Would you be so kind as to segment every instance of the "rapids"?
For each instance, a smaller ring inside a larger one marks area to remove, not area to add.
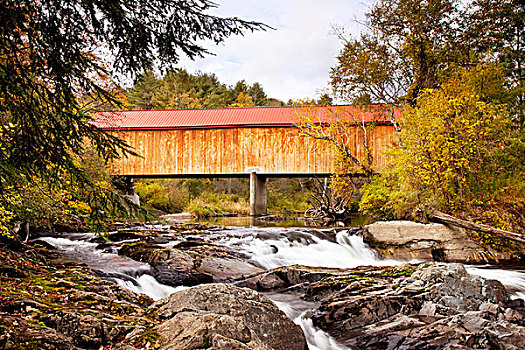
[[[352,234],[353,230],[329,229],[232,227],[223,230],[211,232],[204,235],[185,237],[202,239],[221,245],[250,257],[251,260],[268,269],[294,264],[321,267],[350,268],[362,265],[371,265],[378,266],[399,264],[401,262],[380,259],[377,254],[364,243],[362,237]],[[45,237],[41,239],[55,247],[67,258],[87,265],[102,277],[113,281],[136,292],[146,294],[156,301],[186,287],[172,287],[159,283],[149,273],[151,269],[149,265],[119,255],[115,252],[109,253],[96,249],[98,244],[88,241],[96,236],[92,234],[71,234],[64,238]],[[314,327],[309,315],[310,310],[316,307],[316,303],[306,302],[289,294],[268,293],[268,297],[297,324],[302,328],[310,348],[315,350],[346,349],[326,333]],[[525,271],[500,270],[489,267],[475,267],[471,266],[466,268],[469,273],[488,278],[500,280],[513,294],[514,298],[525,298]],[[162,226],[148,226],[144,228],[166,229]],[[176,241],[164,245],[168,247],[174,245]]]

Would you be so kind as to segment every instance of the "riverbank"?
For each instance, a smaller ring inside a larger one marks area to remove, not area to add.
[[[40,243],[29,246],[17,244],[6,245],[0,244],[0,335],[0,348],[5,349],[97,349],[108,344],[116,344],[123,341],[136,348],[145,348],[155,342],[157,337],[150,329],[156,324],[153,319],[144,314],[144,308],[150,305],[153,301],[150,297],[122,288],[117,285],[94,276],[90,269],[75,262],[65,260],[50,246]],[[134,329],[142,330],[126,338]]]
[[[347,219],[346,224],[342,222],[336,222],[331,224],[327,221],[304,217],[303,213],[294,213],[257,217],[246,215],[241,215],[215,216],[203,218],[199,218],[189,213],[178,213],[176,214],[167,214],[158,216],[158,220],[165,223],[178,225],[187,223],[192,224],[218,225],[223,226],[245,226],[268,227],[313,227],[324,228],[336,226],[343,227],[359,227],[367,225],[375,221],[370,217],[357,214]]]

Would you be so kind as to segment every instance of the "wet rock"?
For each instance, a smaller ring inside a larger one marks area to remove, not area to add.
[[[203,283],[209,283],[213,282],[213,277],[210,275],[205,273],[199,272],[193,258],[188,253],[174,249],[164,249],[160,250],[155,250],[147,262],[153,267],[153,274],[159,282],[173,286],[178,286],[182,285],[191,286]]]
[[[493,280],[489,280],[476,276],[469,276],[462,264],[451,264],[447,265],[433,265],[424,269],[415,272],[412,276],[414,278],[419,278],[427,283],[433,282],[433,287],[431,293],[434,302],[459,311],[464,311],[478,309],[480,305],[488,302],[501,305],[505,305],[509,300],[508,294],[505,288],[499,281]]]
[[[219,349],[249,349],[302,350],[306,349],[306,342],[300,328],[296,325],[266,297],[252,290],[224,284],[211,284],[191,288],[178,292],[153,304],[148,310],[155,313],[157,320],[164,322],[155,329],[160,335],[160,341],[163,349],[196,349],[200,348]]]
[[[175,249],[168,249],[152,243],[138,242],[139,243],[126,244],[119,250],[119,254],[127,256],[135,260],[148,263],[152,266],[152,273],[157,280],[162,283],[173,286],[188,285],[195,285],[201,283],[207,283],[212,281],[211,276],[199,273],[194,269],[195,265],[192,257],[188,254],[182,251]]]
[[[473,241],[464,229],[435,223],[429,224],[424,224],[407,221],[390,221],[388,222],[378,222],[365,226],[363,233],[363,238],[366,243],[380,253],[383,257],[399,260],[410,260],[415,259],[441,261],[446,262],[479,263],[497,262],[510,259],[510,253],[497,252],[484,248]]]
[[[143,236],[140,235],[136,232],[128,230],[121,230],[113,233],[109,233],[104,237],[107,239],[111,241],[116,242],[127,240],[132,240],[139,239]]]
[[[340,269],[318,268],[293,265],[278,268],[256,274],[235,283],[235,285],[252,289],[264,292],[281,290],[287,288],[293,287],[296,289],[300,288],[306,284],[318,281],[327,276],[327,274],[335,274],[338,272],[345,271]]]
[[[263,271],[263,269],[238,259],[217,258],[211,257],[206,257],[201,260],[201,264],[197,267],[199,272],[212,276],[214,282],[221,282],[241,279],[247,276]]]
[[[282,238],[280,234],[276,232],[258,232],[255,237],[256,238],[264,241],[265,240],[279,240]]]
[[[246,261],[236,253],[203,241],[189,240],[178,244],[173,248],[165,248],[155,244],[140,242],[125,245],[119,250],[119,254],[124,255],[136,260],[148,263],[152,266],[152,273],[159,282],[172,286],[193,286],[198,284],[238,280],[250,275],[263,271],[263,269]]]
[[[307,245],[311,244],[315,242],[313,237],[315,237],[332,242],[336,243],[335,236],[336,234],[334,230],[326,230],[304,229],[299,230],[292,230],[292,231],[277,233],[279,232],[258,232],[255,237],[261,240],[280,240],[284,238],[291,242],[296,242]]]
[[[296,242],[300,244],[307,245],[309,245],[315,242],[311,235],[308,234],[300,231],[290,231],[285,234],[285,237],[291,242]]]
[[[136,242],[138,243],[125,244],[118,250],[118,254],[121,255],[127,256],[133,259],[139,261],[146,262],[152,257],[152,252],[159,249],[164,249],[160,245],[144,242]]]
[[[326,240],[332,242],[332,243],[336,243],[336,239],[337,231],[333,229],[331,230],[325,230],[307,229],[303,229],[303,232],[310,234],[319,238],[323,240]]]

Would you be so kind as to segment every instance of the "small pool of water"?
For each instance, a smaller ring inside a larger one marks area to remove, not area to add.
[[[327,225],[327,223],[323,221],[305,220],[304,217],[298,214],[292,214],[290,215],[283,215],[277,218],[277,216],[272,219],[267,220],[259,218],[247,216],[222,217],[200,218],[196,218],[184,220],[185,222],[192,223],[197,223],[230,226],[241,226],[246,227],[250,226],[261,227],[308,227],[327,228],[339,225]],[[359,227],[373,223],[374,221],[371,217],[363,215],[355,215],[345,224],[340,223],[340,226],[353,227]]]

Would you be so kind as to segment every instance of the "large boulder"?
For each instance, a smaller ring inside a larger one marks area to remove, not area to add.
[[[425,224],[406,221],[389,221],[387,222],[378,222],[365,226],[363,236],[365,243],[380,253],[381,257],[399,260],[409,260],[413,259],[468,263],[493,262],[510,259],[510,253],[496,252],[485,248],[474,242],[464,229],[435,223]]]
[[[306,341],[300,327],[296,325],[265,296],[249,289],[223,284],[210,284],[190,288],[173,294],[166,298],[158,301],[149,307],[149,313],[154,314],[157,320],[163,322],[156,329],[160,336],[159,340],[165,350],[199,349],[204,348],[217,350],[221,349],[300,350],[307,349]]]

